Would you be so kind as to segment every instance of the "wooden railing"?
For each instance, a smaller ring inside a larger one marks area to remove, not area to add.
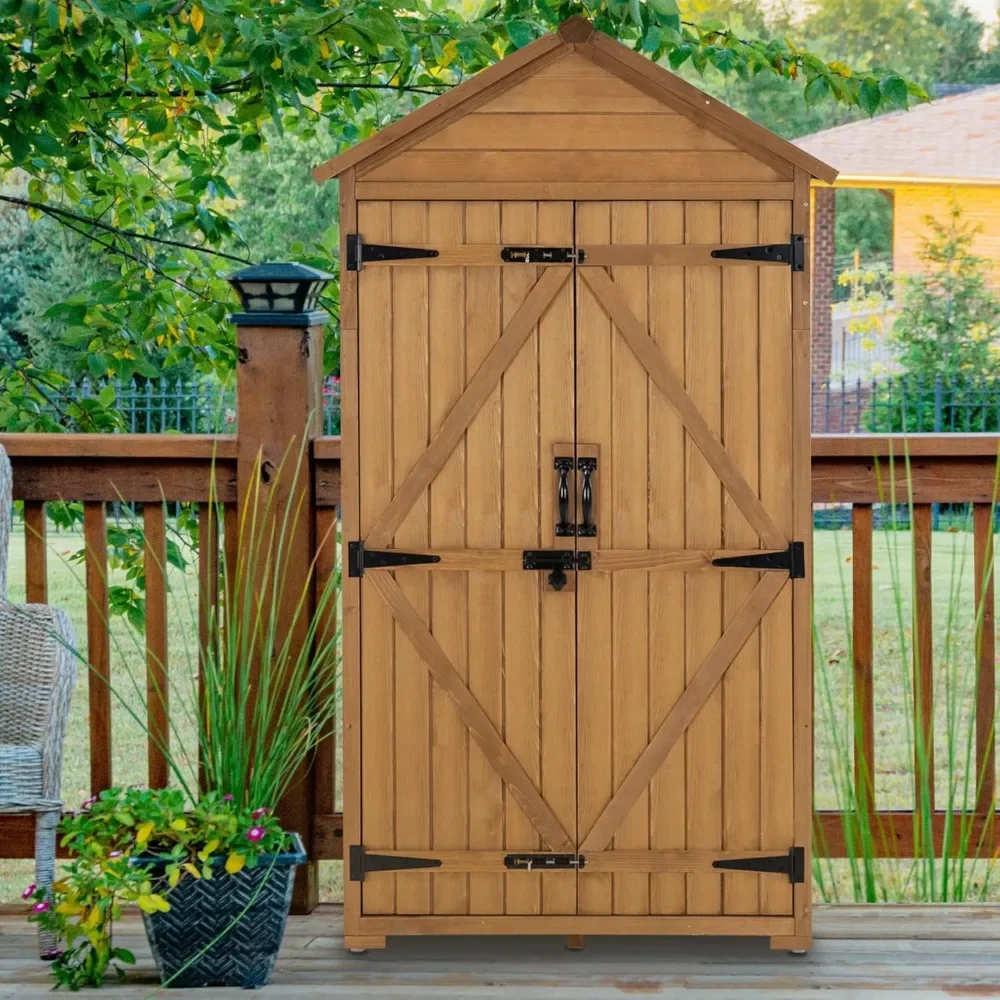
[[[109,503],[143,503],[142,518],[146,547],[145,634],[148,726],[147,770],[150,787],[167,785],[168,771],[164,748],[170,746],[167,626],[168,596],[163,567],[167,567],[167,539],[164,504],[197,504],[199,526],[197,560],[199,649],[204,648],[217,596],[211,584],[218,576],[219,545],[225,546],[227,567],[237,564],[237,440],[234,436],[58,434],[5,434],[0,439],[13,464],[13,498],[24,502],[27,602],[48,602],[48,550],[46,502],[82,502],[85,558],[86,634],[81,650],[88,658],[90,788],[92,795],[112,785],[111,656],[106,516]],[[298,790],[314,804],[310,855],[317,860],[342,857],[342,818],[335,813],[335,739],[325,739],[316,752],[311,787]],[[312,441],[314,538],[336,539],[336,531],[329,531],[340,500],[340,439],[327,437]],[[0,816],[0,857],[27,858],[34,853],[34,819],[30,816]],[[334,545],[327,545],[317,555],[317,586],[321,587],[337,567]],[[211,514],[211,503],[221,507],[221,519]],[[323,627],[335,630],[335,620]]]
[[[915,831],[930,829],[936,851],[941,852],[948,822],[951,849],[964,842],[969,854],[990,858],[1000,845],[992,819],[995,790],[995,623],[993,568],[993,524],[1000,436],[991,434],[966,435],[912,435],[908,437],[814,435],[812,451],[813,504],[849,504],[851,508],[853,707],[856,728],[853,797],[863,822],[868,824],[877,854],[905,858],[928,849],[915,843]],[[966,625],[975,628],[975,767],[976,809],[971,817],[937,808],[934,799],[934,622],[931,580],[933,504],[972,504],[974,603],[964,610]],[[915,756],[913,766],[915,815],[913,811],[876,809],[874,786],[876,763],[874,673],[873,505],[888,502],[912,506],[913,587],[905,602],[912,600],[912,710]],[[817,851],[836,858],[847,855],[844,814],[833,811],[818,811]],[[856,814],[846,817],[848,826],[857,830]]]
[[[14,466],[14,499],[24,501],[27,601],[47,601],[47,502],[62,500],[83,502],[87,600],[86,653],[93,668],[89,675],[90,787],[95,793],[113,783],[110,674],[106,529],[107,504],[120,500],[145,504],[142,515],[151,564],[166,565],[166,536],[162,501],[197,504],[199,516],[198,580],[203,594],[211,589],[220,541],[235,566],[238,441],[232,436],[8,434],[0,436]],[[976,765],[987,776],[981,788],[979,830],[986,821],[994,795],[994,641],[992,563],[992,504],[1000,435],[914,436],[907,440],[858,436],[819,436],[813,442],[813,503],[852,505],[854,693],[861,729],[856,794],[874,810],[871,782],[876,760],[873,691],[873,604],[872,569],[873,505],[888,500],[893,474],[899,503],[911,494],[915,505],[913,531],[917,555],[916,618],[920,626],[915,715],[931,747],[932,689],[930,558],[932,503],[973,503],[977,605],[985,600],[985,624],[977,650]],[[314,810],[309,848],[314,860],[342,858],[342,817],[335,812],[335,739],[326,739],[318,751],[308,787],[299,790]],[[314,538],[331,538],[340,498],[340,438],[318,437],[311,444]],[[162,664],[167,663],[167,586],[162,573],[147,571],[145,638],[150,692],[167,692]],[[884,831],[883,852],[905,858],[913,849],[913,813],[875,812]],[[28,858],[33,854],[33,820],[29,817],[1,817],[0,856]],[[832,857],[846,853],[840,813],[817,812],[823,848]],[[165,744],[169,738],[166,699],[149,697],[150,727]],[[154,786],[166,783],[166,761],[152,738],[147,751],[148,781]],[[321,582],[336,570],[335,550],[330,545],[316,557]],[[212,603],[199,599],[199,636],[205,637]],[[209,512],[212,498],[225,512],[218,526]],[[934,812],[935,837],[941,840],[945,813]],[[991,823],[985,834],[990,854],[995,848]],[[214,467],[214,493],[209,490]]]

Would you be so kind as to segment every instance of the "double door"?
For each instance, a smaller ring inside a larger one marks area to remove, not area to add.
[[[793,617],[793,580],[805,571],[793,528],[793,346],[790,267],[773,250],[791,242],[790,203],[722,200],[690,202],[360,202],[358,208],[358,377],[357,391],[359,538],[351,547],[350,574],[360,577],[359,658],[354,664],[360,695],[360,735],[345,766],[359,775],[360,843],[348,845],[362,923],[392,930],[409,917],[467,917],[470,929],[505,926],[501,918],[539,918],[538,929],[571,930],[577,917],[690,918],[792,916],[806,858],[795,792],[809,763],[796,749],[793,679]],[[768,247],[741,257],[741,247]]]

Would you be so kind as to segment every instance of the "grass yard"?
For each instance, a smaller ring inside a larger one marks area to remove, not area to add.
[[[910,622],[911,539],[908,532],[877,532],[874,544],[876,767],[876,795],[879,808],[911,808],[913,801],[912,700]],[[949,795],[949,773],[963,776],[965,751],[972,738],[971,709],[974,686],[974,631],[972,533],[962,531],[934,533],[932,570],[934,607],[937,794],[940,805]],[[817,657],[816,802],[821,809],[838,807],[837,778],[848,767],[852,738],[850,630],[851,582],[851,534],[845,531],[815,532],[815,619],[820,653]],[[182,698],[179,692],[192,691],[197,651],[197,581],[193,565],[186,573],[172,569],[169,644],[174,745],[194,749],[190,698]],[[85,603],[81,565],[67,560],[83,546],[80,535],[50,533],[49,581],[51,601],[69,610],[80,639],[85,636]],[[65,753],[63,789],[69,808],[88,796],[87,681],[82,669],[75,691]],[[113,710],[113,766],[116,783],[142,783],[146,776],[146,740],[125,707],[115,702]],[[144,655],[129,628],[120,618],[113,623],[113,681],[120,690],[130,690],[132,676],[144,685]],[[31,873],[31,862],[0,860],[0,902],[16,899]],[[23,535],[16,530],[11,543],[10,598],[23,600],[24,560]],[[341,897],[341,865],[332,861],[321,865],[323,895],[327,900]],[[138,697],[130,702],[138,710]]]

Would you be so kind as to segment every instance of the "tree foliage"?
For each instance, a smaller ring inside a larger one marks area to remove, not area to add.
[[[537,37],[572,13],[587,13],[599,28],[675,68],[715,69],[728,78],[802,82],[808,102],[831,101],[869,113],[923,99],[923,90],[894,72],[827,60],[785,37],[744,35],[715,18],[683,19],[674,0],[605,0],[588,10],[575,3],[504,0],[466,19],[441,0],[406,0],[390,9],[375,0],[269,0],[0,0],[0,168],[9,186],[0,199],[49,218],[92,244],[108,274],[52,305],[47,314],[89,375],[154,378],[165,367],[183,364],[214,371],[232,368],[234,342],[223,318],[233,299],[223,276],[237,264],[272,251],[265,227],[242,230],[235,180],[248,159],[294,139],[299,148],[342,148]],[[46,390],[37,368],[23,361],[0,369],[0,382],[27,398]],[[299,256],[329,267],[335,264],[335,241],[311,230]],[[315,198],[313,206],[329,215],[330,193]],[[277,190],[254,193],[278,198]]]
[[[903,371],[926,378],[1000,374],[1000,359],[997,354],[997,342],[1000,337],[1000,299],[988,284],[992,263],[973,252],[974,238],[980,227],[965,220],[959,207],[954,205],[947,219],[941,220],[928,216],[923,220],[930,233],[923,240],[918,254],[923,272],[896,280],[902,286],[900,304],[892,327],[891,338]]]

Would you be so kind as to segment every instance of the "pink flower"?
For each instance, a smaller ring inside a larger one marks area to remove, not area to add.
[[[234,801],[234,796],[228,793],[222,796],[223,800],[223,801],[227,801],[231,802]]]
[[[252,812],[252,819],[257,820],[269,814],[270,810],[267,808],[259,808]]]
[[[247,839],[252,843],[258,843],[265,835],[265,830],[259,826],[253,826],[248,831],[246,835]]]
[[[111,851],[108,855],[109,859],[117,859],[123,857],[123,852],[119,850],[114,850],[116,851]]]
[[[37,889],[37,884],[29,884],[22,893],[22,900],[28,900],[33,896]]]
[[[32,911],[37,913],[46,912],[51,909],[50,903],[47,901],[41,901],[34,904],[32,908]]]

